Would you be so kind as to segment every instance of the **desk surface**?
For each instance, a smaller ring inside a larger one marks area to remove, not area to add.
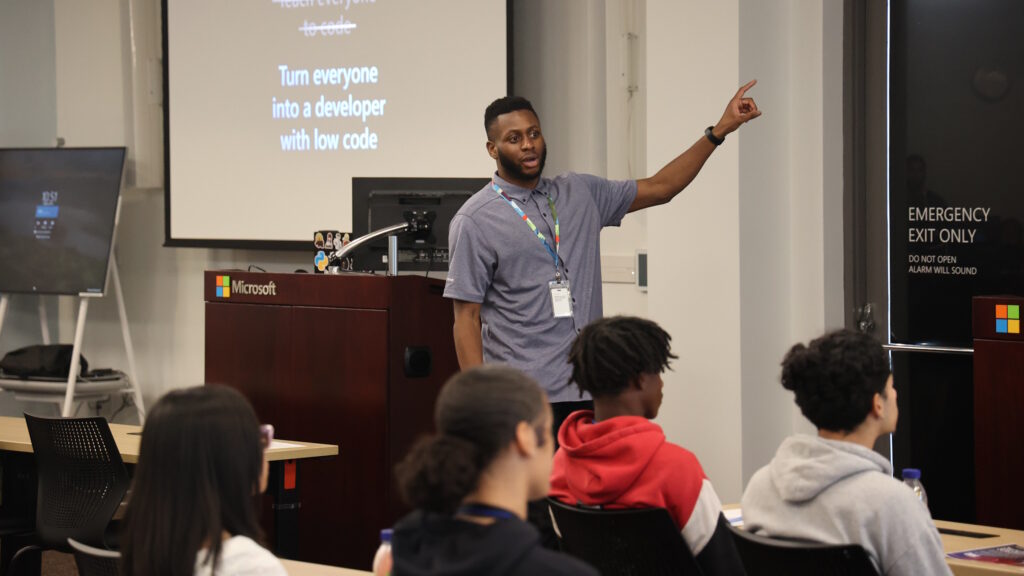
[[[338,455],[337,445],[319,444],[277,439],[266,453],[268,461],[290,460]],[[0,450],[31,453],[32,446],[24,418],[12,417],[0,417]],[[124,461],[131,464],[138,461],[141,427],[136,425],[110,424],[110,429]]]
[[[975,549],[992,547],[1010,544],[1024,545],[1024,531],[1023,531],[936,520],[935,525],[941,529],[951,529],[995,535],[991,538],[978,538],[945,534],[941,534],[944,552],[952,553]],[[992,576],[998,574],[1024,574],[1024,567],[1018,567],[967,560],[947,558],[947,562],[956,576]]]
[[[283,565],[290,576],[372,576],[373,573],[365,571],[347,568],[301,562],[292,560],[280,559]]]

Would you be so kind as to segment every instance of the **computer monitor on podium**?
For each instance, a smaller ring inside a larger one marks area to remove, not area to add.
[[[353,239],[379,229],[406,221],[406,212],[432,212],[436,214],[430,236],[426,238],[409,235],[399,236],[399,269],[403,271],[447,271],[449,258],[448,249],[448,230],[451,219],[466,200],[490,181],[486,178],[352,178],[353,200]],[[381,271],[386,269],[387,240],[381,239],[354,253],[354,270]]]

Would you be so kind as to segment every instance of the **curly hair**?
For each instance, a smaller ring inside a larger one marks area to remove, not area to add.
[[[643,374],[659,374],[669,367],[670,360],[677,358],[670,350],[671,336],[653,321],[635,317],[615,316],[594,321],[583,329],[572,345],[568,361],[573,365],[572,378],[581,392],[588,392],[595,397],[619,395],[634,380]]]
[[[491,138],[490,133],[491,129],[498,117],[504,114],[520,110],[528,110],[539,118],[530,101],[520,96],[507,96],[495,100],[486,108],[484,118],[484,127],[489,139]]]
[[[839,330],[824,335],[812,341],[808,345],[796,344],[788,352],[782,362],[781,384],[795,393],[795,400],[804,416],[820,429],[832,431],[850,432],[863,422],[871,410],[875,393],[885,395],[886,382],[891,372],[888,356],[878,341],[869,335],[850,330]]]

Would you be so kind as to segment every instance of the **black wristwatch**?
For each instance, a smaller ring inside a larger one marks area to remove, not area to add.
[[[705,135],[710,142],[717,146],[721,145],[724,141],[724,137],[720,138],[715,136],[713,132],[713,126],[708,126],[705,131]]]

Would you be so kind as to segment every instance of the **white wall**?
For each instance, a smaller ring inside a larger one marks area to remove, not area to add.
[[[0,134],[0,146],[44,147],[53,145],[56,132],[55,46],[54,41],[54,8],[52,3],[33,0],[6,0],[0,3],[0,72]]]
[[[607,172],[603,175],[613,179],[633,179],[646,177],[646,108],[645,103],[646,79],[645,0],[605,0],[605,83],[603,89],[605,94],[606,154]],[[603,229],[601,237],[603,262],[606,281],[603,286],[605,315],[648,315],[648,296],[633,284],[614,282],[613,267],[635,268],[636,252],[647,248],[647,213],[642,211],[625,216],[620,227]],[[629,93],[630,81],[635,85],[635,92]]]
[[[739,140],[743,135],[733,135],[711,158],[698,177],[674,202],[648,212],[649,308],[658,311],[655,319],[673,336],[673,350],[679,355],[674,372],[665,375],[665,401],[658,419],[669,439],[690,448],[699,458],[721,497],[735,502],[742,489],[740,473],[742,446],[740,347],[739,182]],[[647,0],[647,169],[654,172],[701,137],[706,126],[716,123],[739,80],[738,0],[701,1]]]
[[[87,2],[76,0],[54,0],[56,65],[57,111],[56,117],[58,135],[64,138],[67,146],[110,146],[125,145],[129,110],[126,95],[126,62],[131,40],[125,35],[126,11],[121,0],[94,0]]]
[[[744,482],[773,453],[780,440],[791,432],[792,424],[788,417],[793,406],[792,397],[778,383],[779,361],[791,343],[791,319],[797,310],[807,311],[808,306],[793,298],[793,276],[799,264],[792,256],[799,219],[792,199],[799,170],[793,170],[794,117],[802,112],[796,107],[793,83],[798,75],[791,55],[793,47],[799,44],[800,27],[795,23],[789,2],[764,3],[753,0],[741,0],[740,23],[740,78],[760,78],[760,83],[752,92],[765,114],[742,132],[740,140],[740,257],[743,277],[740,292],[742,362],[743,474]]]
[[[754,91],[766,113],[755,130],[744,133],[740,148],[741,293],[744,448],[742,474],[745,481],[770,458],[781,439],[796,429],[806,431],[811,428],[794,407],[792,396],[778,385],[779,362],[791,344],[818,336],[828,327],[839,328],[843,322],[842,181],[842,1],[782,0],[770,4],[754,0],[740,0],[740,78],[758,77],[764,80]]]

